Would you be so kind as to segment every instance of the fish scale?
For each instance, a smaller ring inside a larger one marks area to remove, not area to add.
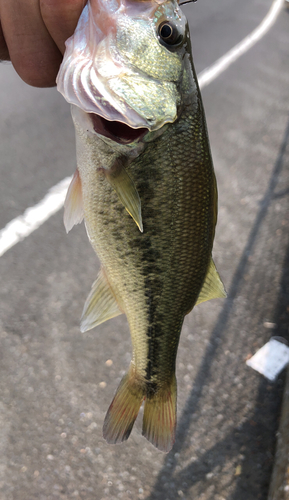
[[[98,78],[93,80],[98,95],[104,92],[101,109],[83,94],[84,84],[77,88],[82,76],[74,73],[73,50],[67,54],[58,78],[60,91],[65,81],[65,98],[70,99],[70,78],[73,85],[72,112],[76,131],[78,167],[65,203],[65,223],[67,230],[84,218],[89,239],[101,262],[101,270],[85,303],[81,324],[83,332],[119,314],[126,313],[132,341],[132,359],[128,372],[123,378],[106,415],[103,431],[105,439],[110,443],[120,442],[128,438],[141,405],[144,400],[143,435],[162,451],[169,451],[174,441],[176,422],[176,388],[175,365],[180,333],[185,315],[199,302],[226,295],[212,259],[212,250],[217,214],[217,191],[203,108],[192,61],[188,30],[184,16],[175,1],[142,2],[141,9],[138,2],[116,0],[121,8],[111,12],[112,26],[99,42],[91,51],[97,61],[104,57]],[[165,33],[173,33],[178,44],[174,47],[161,40],[159,27],[168,24]],[[80,22],[82,35],[85,31],[84,21],[93,15],[93,4],[89,1],[86,16]],[[103,0],[97,0],[97,21],[101,12],[112,8]],[[88,33],[82,67],[91,67],[91,59],[86,60],[90,39]],[[91,89],[92,81],[89,77],[85,88]],[[120,122],[114,121],[115,117],[122,114]],[[112,103],[117,103],[118,111],[113,110]],[[84,111],[79,103],[87,103]],[[79,62],[79,50],[74,59]],[[97,63],[92,70],[97,74]],[[134,130],[129,132],[133,120]],[[96,119],[92,113],[101,117]]]
[[[213,208],[215,202],[213,184],[212,162],[202,146],[195,143],[195,149],[202,151],[199,158],[195,153],[192,138],[195,128],[203,127],[201,112],[192,120],[189,105],[181,118],[153,143],[149,143],[139,157],[131,163],[127,169],[136,186],[141,199],[144,232],[140,233],[132,219],[119,201],[114,191],[102,176],[87,171],[87,157],[82,170],[82,162],[78,163],[82,184],[86,226],[92,244],[105,268],[109,282],[113,284],[116,295],[121,297],[124,311],[129,322],[133,346],[133,358],[140,374],[147,378],[148,364],[152,365],[150,372],[157,383],[167,379],[174,368],[180,329],[184,316],[192,307],[197,298],[209,264],[214,231]],[[95,165],[101,165],[104,160],[96,141],[91,161]],[[154,331],[154,324],[162,324],[161,331],[157,336]],[[183,145],[181,158],[179,151],[180,135]],[[149,304],[149,296],[153,302],[154,315]],[[182,121],[188,123],[185,128]],[[198,162],[203,166],[200,170]]]

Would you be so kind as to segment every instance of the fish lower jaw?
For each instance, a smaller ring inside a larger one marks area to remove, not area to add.
[[[89,116],[92,122],[94,131],[98,134],[108,138],[119,144],[129,144],[133,142],[138,141],[144,137],[150,130],[147,128],[133,128],[124,123],[117,121],[110,121],[98,115],[93,113],[89,113]]]

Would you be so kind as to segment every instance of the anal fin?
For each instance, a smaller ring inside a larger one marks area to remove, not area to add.
[[[67,192],[66,197],[64,204],[64,223],[67,234],[71,230],[73,226],[82,222],[84,216],[82,198],[82,192],[81,181],[78,170],[77,168],[73,177]]]
[[[211,258],[207,273],[201,290],[197,300],[196,305],[209,300],[216,298],[225,298],[227,295],[224,286],[217,270],[214,263],[213,259]]]
[[[116,299],[102,268],[95,282],[93,283],[92,288],[86,300],[83,311],[80,326],[81,332],[85,332],[110,319],[123,313],[119,307]]]

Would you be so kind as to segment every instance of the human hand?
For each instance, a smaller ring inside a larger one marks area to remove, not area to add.
[[[54,86],[56,77],[65,48],[64,41],[73,34],[83,8],[88,0],[0,0],[0,60],[11,60],[15,69],[22,79],[30,85],[38,87],[47,87]]]

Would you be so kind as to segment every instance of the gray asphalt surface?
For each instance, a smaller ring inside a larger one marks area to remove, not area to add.
[[[131,354],[129,331],[125,318],[120,316],[85,334],[79,332],[79,319],[85,299],[98,272],[99,263],[87,239],[83,224],[66,236],[60,211],[26,239],[7,252],[0,260],[0,500],[38,500],[71,499],[96,500],[133,499],[263,500],[267,498],[274,457],[284,378],[284,373],[272,384],[245,365],[245,361],[274,334],[289,338],[289,112],[289,12],[284,8],[274,26],[264,38],[203,91],[203,96],[219,189],[219,219],[214,249],[214,259],[229,293],[228,299],[201,304],[185,319],[177,360],[178,398],[178,426],[175,446],[167,456],[159,452],[141,437],[141,417],[127,442],[117,446],[107,445],[102,438],[103,419],[121,377],[127,369]],[[50,187],[75,170],[74,133],[68,106],[55,89],[34,89],[24,85],[9,65],[0,64],[0,228],[44,197]],[[221,0],[217,2],[200,0],[197,4],[184,7],[190,21],[195,63],[198,72],[216,60],[257,26],[270,8],[270,0]]]

